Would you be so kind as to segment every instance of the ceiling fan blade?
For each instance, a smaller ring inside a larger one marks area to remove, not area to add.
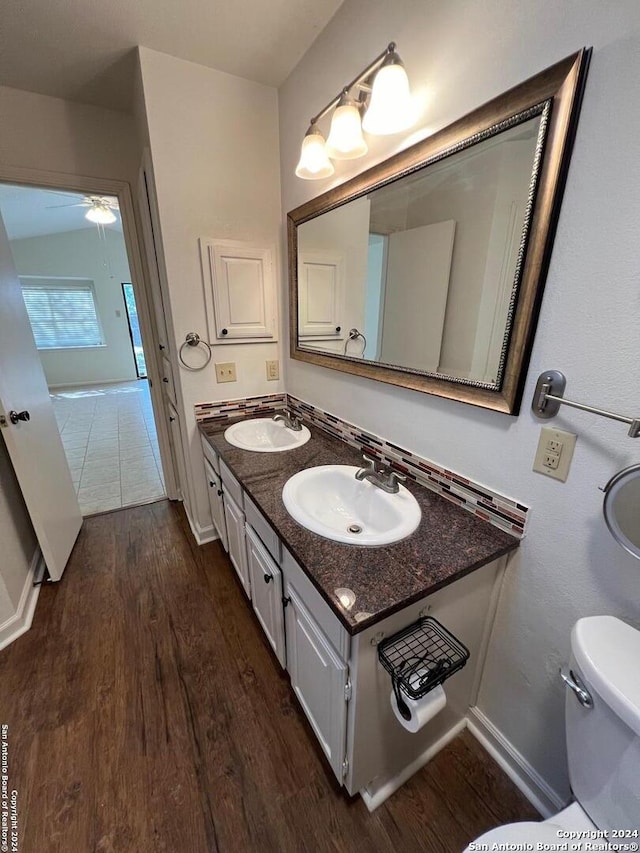
[[[59,205],[49,205],[44,209],[57,209],[61,208],[80,207],[87,207],[92,206],[86,202],[80,202],[76,203]]]
[[[82,193],[71,191],[58,191],[51,189],[43,188],[46,193],[62,196],[68,198],[79,198],[84,197]]]

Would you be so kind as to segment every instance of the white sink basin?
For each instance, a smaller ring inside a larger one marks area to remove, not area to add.
[[[292,450],[305,444],[310,439],[310,431],[303,425],[300,431],[295,431],[288,428],[280,421],[276,422],[269,418],[260,418],[238,422],[232,425],[224,432],[224,437],[231,445],[246,450],[265,453]]]
[[[339,542],[371,546],[378,546],[400,541],[413,533],[420,523],[421,510],[413,495],[401,485],[397,494],[389,494],[369,482],[355,480],[355,474],[359,470],[356,466],[328,465],[306,469],[296,474],[287,481],[283,489],[283,502],[290,515],[302,526],[326,538]]]

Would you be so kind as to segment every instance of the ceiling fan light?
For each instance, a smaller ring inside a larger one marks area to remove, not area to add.
[[[360,113],[356,102],[344,93],[333,115],[329,136],[326,143],[326,153],[331,159],[344,160],[356,159],[367,153],[368,147],[363,137]]]
[[[397,53],[391,52],[375,76],[372,89],[370,104],[362,122],[362,126],[365,131],[375,135],[385,135],[392,134],[408,129],[414,122],[416,117],[407,75],[403,63]]]
[[[313,180],[330,177],[335,170],[327,155],[325,148],[325,139],[315,124],[311,124],[302,142],[300,159],[294,173],[302,179]]]
[[[117,221],[117,217],[107,205],[95,204],[90,207],[85,215],[86,219],[96,224],[100,224],[104,225],[111,224]]]

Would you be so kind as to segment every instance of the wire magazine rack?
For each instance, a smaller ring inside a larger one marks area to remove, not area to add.
[[[390,674],[398,708],[403,717],[408,720],[411,714],[402,694],[416,700],[421,698],[465,666],[470,654],[468,648],[433,617],[423,617],[380,643],[378,647],[378,657],[383,667]]]

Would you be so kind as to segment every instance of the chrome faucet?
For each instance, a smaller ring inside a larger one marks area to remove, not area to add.
[[[301,419],[296,415],[292,413],[289,409],[285,408],[282,413],[277,414],[273,416],[272,420],[275,422],[283,421],[285,427],[294,431],[301,431],[302,427]]]
[[[362,481],[367,480],[377,487],[390,494],[395,494],[399,492],[399,481],[405,481],[406,477],[390,469],[383,466],[377,468],[377,460],[363,453],[363,459],[367,464],[362,468],[357,471],[355,475],[356,479]]]

